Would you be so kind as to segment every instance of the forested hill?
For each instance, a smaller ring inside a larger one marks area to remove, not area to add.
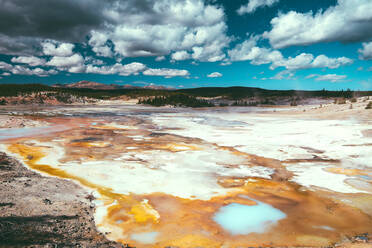
[[[89,97],[99,99],[106,99],[126,95],[130,97],[139,97],[162,96],[176,95],[181,94],[194,97],[224,97],[230,99],[241,99],[249,97],[271,97],[275,96],[292,97],[300,97],[304,98],[315,97],[343,97],[348,98],[362,96],[368,96],[372,95],[372,91],[353,91],[349,90],[335,91],[322,90],[316,91],[280,90],[268,90],[259,88],[245,87],[210,87],[196,88],[172,90],[162,89],[131,88],[119,89],[110,89],[104,90],[100,89],[80,88],[72,88],[54,87],[38,84],[0,84],[0,96],[5,97],[22,95],[41,92],[56,92],[69,93],[73,95]]]

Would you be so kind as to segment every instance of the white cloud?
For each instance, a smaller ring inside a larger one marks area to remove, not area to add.
[[[103,33],[98,32],[93,30],[91,33],[91,36],[88,43],[92,48],[93,51],[99,56],[108,57],[112,57],[113,55],[113,53],[111,47],[109,47],[107,43],[108,41],[108,37]]]
[[[113,55],[113,53],[110,47],[108,46],[102,46],[98,47],[93,47],[93,51],[99,56],[106,57],[112,57]]]
[[[242,5],[237,11],[237,12],[239,15],[243,15],[248,13],[252,13],[256,11],[256,9],[267,6],[269,7],[278,2],[280,1],[278,0],[249,0],[247,4],[246,5]]]
[[[288,80],[293,78],[294,77],[294,73],[293,72],[288,70],[283,70],[285,71],[282,71],[278,73],[274,76],[269,79],[280,80],[286,79]]]
[[[358,50],[359,54],[359,58],[363,60],[372,60],[372,42],[368,42],[370,43],[364,43],[362,44],[363,48]]]
[[[293,58],[291,57],[290,57],[287,59],[283,59],[278,61],[274,61],[270,68],[273,69],[274,69],[277,67],[284,67],[289,70],[306,69],[311,67],[311,64],[314,58],[315,57],[311,54],[303,53]]]
[[[218,72],[214,72],[208,75],[206,76],[210,78],[216,78],[224,76],[220,73]]]
[[[73,50],[75,46],[74,44],[68,43],[63,43],[56,41],[52,40],[48,40],[46,41],[41,43],[44,55],[52,56],[65,57],[72,56],[73,54]]]
[[[84,64],[81,64],[74,66],[63,69],[66,70],[71,73],[85,73],[86,71],[86,66]]]
[[[241,43],[236,45],[233,49],[229,50],[228,53],[230,61],[245,61],[250,60],[252,65],[271,64],[270,68],[274,69],[278,67],[284,67],[288,70],[295,70],[313,68],[328,68],[333,69],[338,68],[341,66],[349,65],[353,63],[353,60],[345,57],[334,58],[330,58],[324,55],[320,55],[314,58],[313,54],[303,53],[295,57],[284,58],[280,51],[267,48],[262,48],[257,46],[257,42],[259,38],[256,36],[251,36],[250,38]]]
[[[294,70],[314,68],[326,68],[333,69],[338,68],[341,66],[349,65],[353,63],[353,60],[345,57],[334,58],[330,58],[324,55],[320,55],[315,58],[315,60],[313,54],[303,53],[293,58],[291,56],[290,58],[276,61],[275,60],[271,66],[271,69],[275,69],[277,67],[284,67],[289,70]]]
[[[105,29],[92,31],[89,43],[97,54],[102,54],[101,47],[106,45],[108,41],[112,42],[114,53],[121,56],[126,57],[160,56],[167,55],[173,52],[182,51],[186,51],[193,52],[192,58],[203,61],[217,61],[224,58],[223,49],[228,46],[230,39],[226,34],[227,29],[224,12],[221,7],[214,5],[210,5],[201,0],[160,0],[158,1],[147,1],[139,4],[135,1],[126,1],[115,7],[105,11],[105,15],[109,17],[114,24],[107,25]]]
[[[50,59],[45,65],[54,67],[61,71],[67,71],[71,73],[83,73],[86,71],[86,67],[84,58],[79,54],[75,53],[70,56],[55,56]],[[86,61],[91,63],[92,64],[100,63],[102,62],[103,64],[103,61],[97,60],[90,57]]]
[[[51,66],[53,66],[59,68],[68,68],[80,66],[84,64],[84,58],[79,54],[74,54],[68,57],[56,56],[52,57],[52,59],[46,63],[46,65]]]
[[[45,70],[40,68],[36,68],[32,69],[19,65],[16,65],[12,67],[10,71],[12,74],[19,75],[33,75],[41,77],[45,77],[51,75],[57,74],[57,71],[53,69],[49,70]]]
[[[256,65],[267,64],[271,63],[274,61],[279,61],[283,60],[283,56],[279,51],[266,48],[262,48],[257,46],[257,42],[259,37],[255,36],[251,36],[249,39],[237,45],[232,49],[228,51],[229,59],[232,61],[243,61],[250,60],[252,64]]]
[[[323,55],[319,55],[313,60],[312,65],[313,68],[326,68],[335,69],[340,67],[341,66],[349,65],[353,63],[353,60],[345,57],[333,58],[328,58],[327,56]]]
[[[187,57],[200,61],[208,61],[213,62],[223,60],[225,56],[224,50],[229,44],[232,38],[227,35],[226,17],[222,5],[215,2],[202,0],[168,0],[146,1],[129,0],[123,1],[114,0],[110,1],[84,0],[85,1],[57,0],[47,9],[41,8],[35,3],[25,0],[21,0],[16,3],[10,0],[6,0],[5,9],[8,17],[15,13],[19,22],[8,21],[11,25],[7,29],[7,34],[0,34],[0,50],[10,54],[23,55],[44,55],[54,57],[69,57],[74,55],[75,43],[80,42],[84,49],[86,44],[96,55],[113,58],[117,60],[127,57],[133,57],[156,56],[162,59],[162,56],[174,54],[175,58],[181,58],[177,52],[184,51],[188,53]],[[48,29],[42,29],[45,21],[51,14],[61,21],[48,24]],[[16,39],[11,38],[8,33],[17,33]],[[84,41],[88,33],[88,41]],[[50,37],[46,41],[45,37]]]
[[[166,59],[165,56],[157,56],[159,57],[155,57],[157,58],[154,60],[159,62],[160,61],[164,61]]]
[[[92,56],[87,56],[89,57],[85,57],[85,64],[98,65],[104,65],[105,63],[104,61],[100,59],[96,59],[96,58]]]
[[[13,67],[12,65],[2,61],[0,61],[0,70],[8,71],[12,69]]]
[[[232,62],[226,59],[219,64],[222,66],[227,66],[232,64]]]
[[[176,52],[171,55],[171,59],[177,61],[186,60],[190,58],[192,56],[186,51],[178,51]]]
[[[168,68],[154,69],[149,68],[143,72],[144,75],[151,76],[163,76],[167,78],[175,77],[177,76],[186,77],[190,75],[188,71],[187,70],[169,69]]]
[[[0,75],[5,76],[10,76],[12,74],[8,72],[5,72]]]
[[[239,61],[252,60],[253,56],[251,54],[254,47],[256,47],[258,39],[260,39],[256,36],[252,36],[247,40],[246,40],[243,42],[236,45],[235,48],[228,51],[229,59],[232,61]]]
[[[113,65],[109,66],[103,66],[99,67],[91,65],[86,66],[86,71],[87,73],[91,73],[109,75],[117,74],[122,76],[137,75],[141,72],[147,68],[144,64],[136,62],[135,62],[128,64],[124,65],[117,63]]]
[[[255,65],[258,65],[271,63],[277,61],[279,61],[283,59],[282,53],[276,50],[267,49],[267,48],[254,47],[252,50],[253,59],[252,59],[251,63]]]
[[[345,75],[329,74],[323,75],[315,74],[311,74],[306,77],[307,79],[314,78],[315,78],[315,81],[323,81],[338,82],[342,81],[348,77]]]
[[[322,42],[330,42],[334,41],[349,42],[367,41],[372,38],[372,1],[368,0],[338,0],[337,6],[332,6],[324,11],[321,10],[315,14],[311,11],[306,13],[300,13],[293,11],[284,14],[280,14],[271,20],[272,29],[264,33],[263,37],[269,39],[271,45],[275,48],[281,48],[296,45],[307,45]]]
[[[90,64],[85,66],[85,72],[88,73],[108,75],[119,75],[124,76],[137,75],[142,72],[143,75],[154,76],[163,76],[169,78],[179,76],[188,77],[190,73],[186,70],[170,69],[166,68],[156,69],[148,68],[143,64],[138,62],[134,62],[129,64],[124,65],[119,63],[113,65],[103,66],[97,66]]]
[[[16,63],[27,64],[33,67],[37,66],[41,66],[45,64],[46,63],[45,59],[40,58],[33,56],[21,56],[17,57],[13,57],[11,60],[12,63]]]

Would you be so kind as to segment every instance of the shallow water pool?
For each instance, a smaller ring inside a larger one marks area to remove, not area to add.
[[[255,232],[256,233],[264,233],[267,229],[269,227],[274,224],[278,221],[286,217],[286,214],[275,208],[270,205],[254,200],[257,204],[252,206],[235,203],[230,204],[220,208],[213,218],[222,228],[234,235],[244,235]]]
[[[143,244],[151,244],[156,242],[156,238],[158,234],[157,232],[146,232],[142,233],[132,234],[131,237],[134,240]]]

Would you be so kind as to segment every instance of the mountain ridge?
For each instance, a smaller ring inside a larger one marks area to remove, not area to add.
[[[64,84],[53,84],[52,87],[60,88],[64,88],[85,89],[104,90],[108,90],[129,89],[150,89],[167,90],[168,88],[161,86],[154,85],[152,84],[141,87],[140,86],[136,86],[129,84],[122,85],[114,84],[107,84],[90,81],[86,80],[82,80],[82,81]]]

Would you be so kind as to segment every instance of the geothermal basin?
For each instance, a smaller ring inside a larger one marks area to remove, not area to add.
[[[38,116],[43,124],[38,127],[17,129],[0,129],[0,150],[22,161],[25,166],[44,175],[70,180],[90,190],[94,196],[95,222],[99,230],[112,240],[137,247],[223,247],[272,246],[330,246],[346,237],[372,232],[372,147],[371,124],[368,119],[348,118],[341,116],[329,118],[309,113],[298,115],[286,109],[279,110],[248,108],[185,109],[169,108],[154,108],[139,106],[85,106],[81,107],[50,107],[39,111]]]

